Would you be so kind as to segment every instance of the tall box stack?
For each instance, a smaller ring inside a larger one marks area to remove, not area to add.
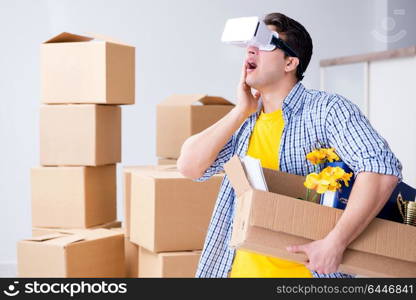
[[[64,277],[79,276],[120,277],[125,275],[124,264],[124,238],[121,232],[105,229],[113,227],[116,219],[116,163],[121,162],[121,109],[119,105],[135,103],[135,48],[106,37],[98,35],[83,36],[64,32],[41,44],[41,97],[42,103],[40,111],[40,167],[31,169],[32,203],[32,225],[37,236],[18,243],[18,264],[19,276],[56,276]],[[55,268],[45,267],[51,258],[53,254]],[[77,260],[85,257],[85,267],[80,269]],[[66,253],[62,258],[53,253]],[[102,247],[106,247],[106,254],[102,255]],[[30,257],[36,257],[37,263]],[[96,272],[88,273],[95,268]],[[97,258],[90,262],[91,257]]]

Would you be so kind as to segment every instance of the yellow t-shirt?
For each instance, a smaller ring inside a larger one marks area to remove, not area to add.
[[[304,265],[282,259],[271,257],[243,250],[237,250],[232,267],[230,277],[247,277],[262,278],[266,277],[283,278],[308,277],[312,277],[311,273]],[[270,113],[261,112],[255,125],[250,140],[248,148],[247,155],[259,159],[263,167],[278,170],[279,168],[279,150],[281,137],[284,126],[284,122],[282,110],[280,109]]]

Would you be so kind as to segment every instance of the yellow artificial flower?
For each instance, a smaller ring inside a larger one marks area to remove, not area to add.
[[[338,167],[334,167],[328,166],[322,170],[319,174],[313,173],[309,174],[306,178],[304,184],[305,187],[312,190],[316,190],[317,193],[321,194],[327,191],[336,191],[341,188],[340,180],[344,181],[345,185],[348,186],[348,182],[353,174],[351,173],[346,173],[342,168]]]
[[[337,161],[341,159],[339,157],[335,152],[335,148],[328,148],[330,149],[326,149],[326,155],[329,162]]]
[[[318,164],[325,162],[325,160],[326,154],[319,150],[315,150],[307,154],[306,158],[313,164],[315,165]]]
[[[306,155],[306,157],[311,163],[315,165],[323,163],[327,161],[331,162],[336,161],[340,159],[336,153],[334,148],[320,148],[322,149],[318,149],[314,150]]]
[[[337,180],[343,178],[345,172],[342,168],[338,167],[334,167],[328,166],[321,171],[324,175],[325,176],[336,179]]]
[[[311,173],[307,175],[305,180],[304,185],[307,189],[306,201],[308,200],[309,190],[315,190],[319,194],[325,193],[327,191],[337,191],[342,187],[341,182],[344,182],[345,186],[349,187],[349,181],[353,173],[346,173],[343,168],[338,167],[334,167],[328,166],[322,170],[319,174],[315,173]],[[332,162],[340,160],[339,156],[335,153],[335,148],[319,148],[321,149],[316,149],[307,154],[306,157],[312,164],[316,165],[321,164],[327,162]]]
[[[315,189],[316,187],[319,183],[319,175],[316,173],[312,173],[308,174],[303,185],[309,189]]]
[[[306,178],[304,185],[306,188],[317,191],[317,193],[324,193],[328,188],[329,183],[330,185],[330,181],[319,174],[315,173],[310,173]]]
[[[354,173],[345,173],[343,177],[342,176],[342,181],[343,179],[344,183],[346,186],[347,188],[349,185],[349,181],[353,174]]]

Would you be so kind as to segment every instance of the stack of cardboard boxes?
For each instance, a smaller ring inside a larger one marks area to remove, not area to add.
[[[210,126],[230,111],[234,106],[223,98],[204,95],[173,95],[157,106],[157,146],[158,166],[125,167],[123,171],[125,215],[124,229],[116,219],[116,163],[121,161],[121,111],[119,105],[134,104],[135,62],[134,47],[97,35],[85,36],[63,33],[41,44],[42,103],[40,117],[40,157],[41,167],[33,168],[31,173],[33,237],[18,243],[18,276],[33,277],[189,277],[194,276],[223,175],[219,174],[204,183],[197,183],[182,176],[175,166],[182,145],[186,138]]]
[[[138,277],[194,277],[208,227],[218,193],[223,174],[214,175],[210,180],[200,183],[195,182],[182,176],[174,164],[179,156],[181,147],[186,138],[201,131],[210,126],[230,111],[234,107],[231,103],[222,98],[203,95],[173,95],[158,105],[157,110],[157,146],[158,166],[140,166],[124,167],[125,234],[131,242],[137,246],[139,271]]]
[[[133,244],[137,245],[138,267],[138,277],[190,277],[194,276],[210,218],[212,213],[222,176],[218,175],[203,183],[197,183],[182,176],[176,169],[174,165],[166,165],[162,166],[124,167],[125,191],[129,191],[125,195],[125,233]]]
[[[121,110],[119,104],[134,104],[135,84],[135,48],[104,37],[95,35],[84,36],[63,33],[41,44],[41,96],[43,104],[40,110],[40,166],[31,170],[33,237],[18,243],[18,276],[81,277],[121,277],[125,276],[124,261],[124,239],[121,231],[105,229],[120,226],[116,219],[116,163],[121,161]]]

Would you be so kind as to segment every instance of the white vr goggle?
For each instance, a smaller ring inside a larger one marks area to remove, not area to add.
[[[279,34],[268,29],[267,25],[257,17],[242,17],[238,18],[228,19],[225,25],[221,40],[224,43],[242,47],[254,46],[263,51],[272,51],[278,48],[285,52],[289,56],[298,57],[295,51],[288,46],[286,42],[279,38]]]

